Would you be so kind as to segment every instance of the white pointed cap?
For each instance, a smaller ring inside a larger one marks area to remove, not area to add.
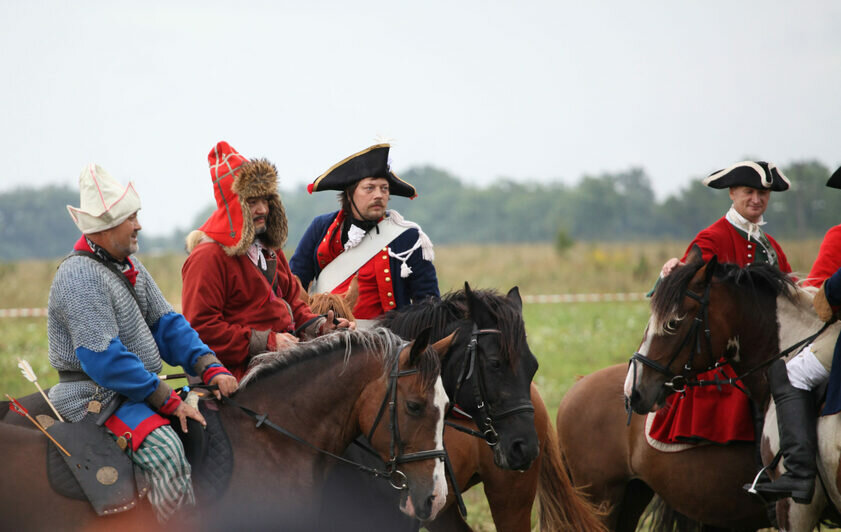
[[[67,208],[74,222],[83,234],[87,234],[99,232],[118,226],[141,208],[141,202],[132,182],[124,187],[104,169],[93,163],[89,163],[82,171],[79,177],[80,197],[80,204],[78,208],[68,205]]]

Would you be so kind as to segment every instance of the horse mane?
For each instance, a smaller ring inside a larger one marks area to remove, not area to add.
[[[326,314],[329,310],[333,310],[336,318],[345,318],[352,321],[354,318],[352,307],[344,297],[340,295],[329,293],[317,293],[310,295],[309,300],[310,310],[315,314]]]
[[[432,338],[436,340],[442,338],[451,332],[455,321],[469,318],[466,292],[462,289],[444,294],[440,299],[428,298],[407,307],[390,311],[378,320],[378,325],[387,327],[404,338],[414,338],[419,332],[428,327],[432,327]],[[489,289],[471,290],[472,295],[487,306],[501,333],[500,347],[502,356],[513,366],[518,363],[519,353],[527,351],[525,327],[521,312],[511,300],[495,291]]]
[[[784,295],[793,303],[798,304],[799,294],[803,289],[798,288],[792,278],[775,266],[764,263],[756,263],[743,267],[733,263],[716,263],[713,272],[713,281],[727,285],[737,289],[743,294],[752,298],[755,304],[759,304],[758,295],[770,295],[774,297]],[[695,261],[677,267],[658,284],[651,300],[651,313],[655,330],[661,330],[670,317],[676,314],[684,298],[690,281],[705,264],[703,261]]]
[[[339,348],[343,348],[344,356],[343,364],[347,364],[350,357],[364,351],[378,357],[382,363],[384,372],[390,370],[394,361],[394,357],[399,355],[406,342],[392,331],[381,327],[371,329],[354,331],[344,329],[304,342],[288,347],[281,351],[263,353],[252,358],[247,372],[239,384],[240,391],[259,378],[264,378],[306,361],[328,356],[337,352]],[[440,373],[440,359],[434,349],[427,347],[418,359],[417,366],[422,385],[426,389],[433,385]]]

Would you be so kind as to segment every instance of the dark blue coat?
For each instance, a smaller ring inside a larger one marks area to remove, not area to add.
[[[436,272],[433,263],[423,259],[420,246],[410,256],[406,263],[413,271],[407,278],[402,278],[399,274],[392,276],[392,281],[396,307],[400,308],[429,296],[440,297]],[[295,252],[289,262],[292,272],[300,278],[305,288],[312,280],[317,277],[321,270],[317,260],[317,251],[320,243],[338,214],[339,210],[334,212],[318,216],[312,222],[299,242]],[[396,253],[404,252],[414,246],[419,237],[418,229],[410,228],[389,243],[389,248]],[[401,262],[393,257],[389,257],[392,272],[400,272]]]

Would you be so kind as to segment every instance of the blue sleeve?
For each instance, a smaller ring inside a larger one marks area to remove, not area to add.
[[[137,355],[129,351],[116,336],[110,342],[105,351],[98,352],[82,347],[76,348],[75,353],[81,363],[83,371],[102,387],[113,390],[136,402],[142,402],[157,389],[159,382],[158,377],[144,368],[143,363]]]
[[[150,328],[159,349],[162,359],[172,366],[180,366],[190,375],[195,376],[194,366],[199,356],[214,353],[199,337],[197,332],[192,328],[182,314],[171,312],[165,314]]]
[[[323,231],[322,224],[318,223],[322,217],[317,217],[312,222],[303,235],[293,255],[289,261],[290,271],[300,279],[305,291],[318,273],[315,256],[316,252],[316,247],[321,240]]]
[[[830,305],[835,306],[841,305],[841,269],[839,269],[830,277],[826,281],[824,286],[825,294]]]

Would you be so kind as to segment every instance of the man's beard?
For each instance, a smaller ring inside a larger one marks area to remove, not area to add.
[[[256,227],[255,230],[255,235],[261,235],[266,233],[267,229],[266,225],[262,225],[264,226]]]

